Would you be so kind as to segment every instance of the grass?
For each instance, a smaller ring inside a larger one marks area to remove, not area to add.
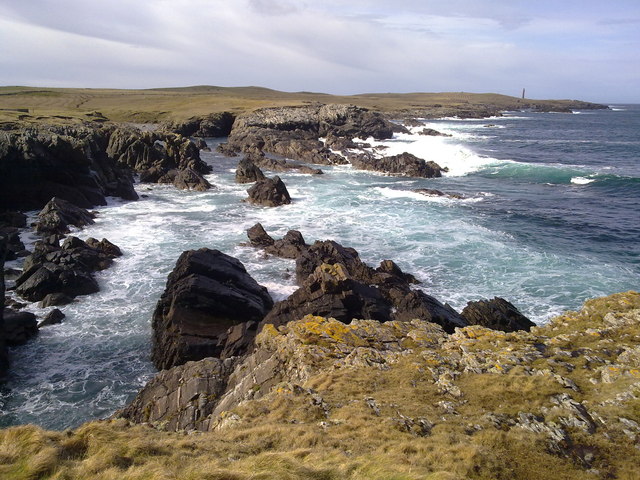
[[[243,402],[231,411],[239,419],[231,426],[210,432],[174,433],[116,420],[90,422],[73,431],[53,432],[27,425],[0,430],[0,478],[8,480],[43,479],[157,480],[174,479],[264,480],[311,479],[317,480],[422,479],[428,480],[599,479],[604,478],[637,479],[640,462],[639,437],[632,441],[618,418],[640,420],[640,379],[632,374],[640,361],[640,294],[630,292],[588,302],[582,311],[568,313],[529,333],[505,334],[471,326],[440,342],[431,341],[375,366],[341,364],[339,356],[313,357],[314,371],[301,386],[284,382],[260,399]],[[516,420],[521,412],[528,412],[560,425],[568,413],[553,406],[552,397],[567,392],[586,407],[599,426],[590,434],[576,426],[563,426],[572,438],[563,456],[550,450],[549,437],[514,425],[496,428],[489,415]],[[356,348],[362,343],[353,334],[373,327],[367,323],[350,332],[318,317],[307,317],[284,330],[268,329],[263,341],[304,352],[335,351],[345,342]],[[434,372],[449,377],[460,393],[445,391],[434,379]],[[570,390],[555,380],[553,374],[573,379],[580,391]],[[621,372],[606,382],[601,380],[601,368],[615,366]],[[281,342],[286,338],[298,338],[297,346]],[[462,370],[466,358],[475,368]]]
[[[273,106],[302,105],[312,103],[347,103],[389,113],[416,112],[422,115],[440,116],[454,114],[456,109],[472,110],[489,105],[503,110],[518,108],[524,103],[518,98],[495,94],[449,93],[366,94],[347,96],[341,96],[307,92],[282,92],[259,87],[230,87],[198,86],[194,87],[136,90],[23,87],[0,87],[0,122],[74,122],[91,120],[91,112],[99,112],[111,121],[120,122],[153,123],[169,120],[181,120],[193,116],[225,111],[240,113],[262,107]],[[543,105],[569,105],[569,100],[525,100]]]

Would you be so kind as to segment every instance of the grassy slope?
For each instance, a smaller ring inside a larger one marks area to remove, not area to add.
[[[482,373],[470,371],[453,380],[462,395],[450,396],[433,383],[431,372],[446,360],[432,350],[414,351],[382,370],[370,365],[323,369],[304,384],[322,396],[323,404],[286,384],[260,399],[246,402],[229,413],[227,427],[212,433],[181,434],[160,432],[141,425],[131,426],[122,420],[87,423],[75,431],[48,432],[29,425],[0,431],[0,478],[7,479],[208,479],[212,480],[287,479],[429,479],[433,480],[480,479],[636,479],[640,462],[639,436],[631,441],[619,417],[638,420],[640,409],[638,397],[640,352],[640,294],[630,292],[590,301],[581,312],[571,312],[530,333],[506,334],[473,327],[458,336],[466,351],[497,362],[496,367]],[[497,428],[487,420],[487,413],[518,418],[519,412],[531,412],[562,423],[562,417],[555,417],[551,396],[568,392],[597,416],[598,428],[592,434],[568,425],[575,456],[559,456],[549,451],[547,436],[517,427]],[[401,418],[426,418],[435,425],[425,437],[416,428],[402,428]],[[544,356],[528,366],[519,353],[538,348],[541,342],[548,346]],[[578,391],[567,389],[550,377],[556,372],[575,381]],[[581,463],[585,451],[593,453],[592,466]],[[377,413],[368,399],[373,399],[380,409]],[[607,312],[617,312],[613,324]],[[530,367],[547,374],[530,374]],[[501,371],[510,361],[513,369]],[[442,407],[449,402],[455,411]]]
[[[257,87],[232,87],[199,86],[195,87],[138,90],[92,89],[69,89],[26,87],[0,87],[0,122],[22,119],[51,121],[51,116],[58,116],[56,121],[64,121],[59,116],[88,120],[87,113],[98,111],[112,121],[153,122],[184,119],[192,116],[224,111],[240,112],[266,106],[298,105],[311,102],[332,103],[348,103],[386,112],[397,112],[410,110],[427,112],[433,110],[435,105],[456,108],[472,108],[484,105],[496,106],[501,109],[516,108],[520,102],[518,98],[495,94],[449,93],[369,94],[349,96],[338,96],[306,92],[288,93]],[[534,103],[562,105],[570,101],[541,100]],[[28,109],[28,113],[15,111],[11,109]]]

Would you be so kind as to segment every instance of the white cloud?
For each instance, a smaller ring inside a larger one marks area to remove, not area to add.
[[[597,89],[604,84],[624,86],[632,96],[629,78],[637,79],[638,41],[633,24],[620,24],[620,11],[605,17],[584,7],[567,16],[567,2],[555,9],[545,7],[546,2],[495,2],[464,0],[436,1],[398,0],[394,2],[355,0],[346,4],[331,0],[308,2],[284,0],[237,0],[231,3],[218,0],[152,0],[98,2],[86,0],[37,0],[0,5],[1,84],[137,87],[204,84],[233,85],[260,85],[286,90],[313,90],[334,93],[355,93],[367,91],[495,91],[515,94],[523,85],[535,85],[541,96],[559,96],[573,91],[579,82],[584,95],[605,95]],[[616,75],[612,75],[606,65],[607,57],[616,63]],[[625,18],[636,18],[628,10]]]

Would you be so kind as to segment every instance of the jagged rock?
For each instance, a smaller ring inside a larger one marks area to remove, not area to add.
[[[45,326],[49,326],[57,324],[60,324],[65,317],[65,313],[56,308],[50,311],[43,319],[38,325],[38,328],[41,328]]]
[[[492,329],[510,332],[520,330],[528,331],[536,325],[526,317],[520,313],[516,307],[505,299],[497,297],[490,300],[482,300],[474,302],[469,302],[463,310],[461,314],[469,324],[476,325],[481,325]]]
[[[73,236],[67,237],[61,246],[58,245],[59,238],[54,235],[47,238],[43,241],[36,242],[33,253],[25,259],[22,273],[16,280],[16,293],[28,300],[33,301],[43,300],[44,303],[68,301],[66,297],[90,294],[99,291],[99,286],[92,276],[92,272],[107,269],[112,263],[114,258],[121,255],[120,249],[104,238],[101,242],[91,238],[91,245]],[[63,294],[64,296],[54,296],[44,300],[50,294]]]
[[[446,193],[439,190],[433,189],[421,188],[412,190],[413,192],[421,194],[426,196],[441,197],[446,197],[452,199],[462,199],[466,198],[461,194],[457,193]]]
[[[211,184],[201,175],[189,167],[178,171],[174,179],[173,178],[173,183],[177,188],[186,190],[205,191],[211,188]]]
[[[265,252],[283,258],[295,259],[299,257],[303,251],[305,251],[308,247],[301,233],[295,230],[289,230],[282,239],[275,240],[273,244],[265,247]]]
[[[254,247],[263,248],[274,244],[275,240],[271,237],[268,234],[259,222],[252,227],[247,230],[247,234],[250,242],[250,245]]]
[[[432,161],[426,161],[406,152],[401,154],[393,156],[379,158],[371,154],[364,154],[354,155],[350,157],[351,162],[354,167],[359,169],[379,172],[394,175],[423,178],[433,178],[442,176],[442,172],[447,172],[446,168],[441,167],[436,163]]]
[[[6,344],[9,346],[15,346],[24,344],[31,338],[37,334],[38,330],[36,316],[30,312],[20,312],[4,307],[3,311],[4,331]]]
[[[275,172],[290,172],[294,171],[300,173],[313,175],[322,174],[324,173],[321,169],[313,168],[306,165],[281,159],[273,158],[265,156],[262,152],[257,153],[249,153],[246,158],[247,158],[258,167]],[[321,162],[312,162],[316,164]]]
[[[29,254],[20,238],[20,229],[16,227],[0,223],[0,235],[5,238],[7,243],[6,260],[14,260]]]
[[[127,169],[121,168],[106,152],[108,141],[114,127],[78,127],[42,125],[27,129],[23,128],[6,132],[0,132],[0,203],[3,209],[40,209],[53,197],[61,198],[83,208],[106,204],[105,195],[119,196],[128,200],[134,200],[138,198],[133,187],[132,178]]]
[[[308,277],[301,287],[285,300],[277,303],[264,319],[262,324],[282,325],[310,314],[318,316],[334,318],[347,324],[353,319],[373,319],[383,321],[391,320],[391,308],[376,288],[351,279],[343,264],[337,263],[332,265],[322,264]]]
[[[238,164],[236,171],[235,178],[235,183],[251,183],[263,180],[266,178],[261,170],[255,165],[250,156],[245,156]]]
[[[230,327],[248,321],[260,321],[273,306],[273,302],[265,287],[260,286],[247,273],[241,262],[218,251],[204,248],[196,251],[186,251],[179,258],[174,269],[168,278],[166,288],[155,309],[152,322],[153,334],[152,359],[157,368],[163,369],[182,364],[187,361],[220,355],[224,345],[220,345],[220,338]]]
[[[298,284],[302,285],[309,275],[311,275],[321,264],[334,264],[339,263],[343,265],[350,276],[364,283],[368,283],[373,273],[373,269],[362,262],[357,251],[353,248],[345,247],[336,242],[331,240],[325,241],[317,241],[308,248],[304,250],[296,260],[296,279]]]
[[[49,201],[38,215],[38,219],[35,225],[36,231],[45,235],[58,234],[65,234],[69,232],[69,226],[71,225],[79,228],[94,223],[94,215],[86,210],[62,199],[55,197]]]
[[[255,204],[270,207],[274,207],[289,204],[291,203],[291,198],[285,185],[279,177],[276,176],[272,178],[266,178],[257,182],[251,187],[247,191],[249,195],[248,202]]]

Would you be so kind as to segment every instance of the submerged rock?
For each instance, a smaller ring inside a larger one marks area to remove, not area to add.
[[[154,311],[152,324],[153,330],[152,360],[158,369],[164,369],[190,361],[219,355],[225,347],[220,341],[230,327],[249,321],[260,322],[274,304],[265,287],[260,286],[246,271],[241,262],[219,251],[204,248],[184,252],[178,260],[174,269],[168,278],[166,287]]]

